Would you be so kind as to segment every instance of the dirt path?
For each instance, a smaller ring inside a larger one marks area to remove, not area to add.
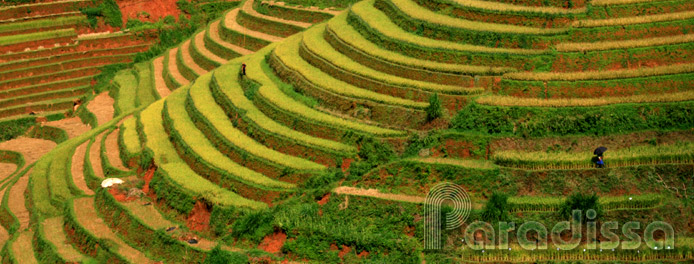
[[[289,20],[287,20],[262,14],[253,9],[253,6],[254,0],[247,0],[241,8],[244,12],[252,16],[260,18],[266,20],[273,21],[286,24],[294,25],[299,27],[306,28],[310,27],[313,24],[309,23]]]
[[[189,83],[189,81],[181,75],[180,71],[178,70],[178,66],[176,60],[176,54],[178,50],[178,48],[174,48],[170,50],[168,54],[169,58],[168,65],[168,70],[171,75],[177,82],[183,86]],[[180,87],[168,87],[172,90],[179,88]]]
[[[204,39],[205,35],[205,31],[198,33],[194,38],[194,44],[198,51],[204,56],[216,62],[216,63],[223,64],[227,62],[228,61],[218,56],[209,50],[205,45]]]
[[[10,234],[8,232],[4,227],[0,226],[0,248],[2,248],[10,238]],[[5,189],[0,190],[0,197],[4,197],[5,191],[6,193],[7,188],[3,188]]]
[[[87,185],[86,181],[85,181],[83,169],[87,146],[89,142],[87,141],[77,147],[72,157],[71,167],[71,171],[72,179],[75,185],[87,195],[93,195],[94,193]]]
[[[12,249],[15,259],[20,260],[20,263],[29,264],[38,263],[35,257],[32,244],[33,236],[33,231],[29,230],[20,233],[18,237],[12,244],[11,251]]]
[[[39,139],[24,137],[20,137],[15,139],[3,142],[0,143],[0,149],[14,151],[22,154],[24,158],[26,164],[32,164],[42,156],[51,150],[56,146],[55,142],[48,140]]]
[[[99,238],[112,240],[117,246],[117,252],[126,258],[130,263],[156,263],[148,258],[141,252],[131,247],[122,240],[115,234],[112,231],[103,221],[98,215],[94,207],[94,199],[91,197],[86,197],[73,200],[75,213],[78,223],[85,228],[90,231]]]
[[[436,164],[442,164],[451,165],[469,168],[493,168],[497,166],[493,164],[495,163],[485,160],[467,159],[443,158],[428,157],[426,158],[413,158],[409,160],[425,163]]]
[[[80,118],[76,117],[72,117],[74,118],[70,118],[54,121],[44,123],[44,125],[55,127],[59,128],[67,132],[69,138],[73,138],[82,134],[90,130],[91,127],[83,123]]]
[[[219,28],[221,21],[216,21],[211,24],[209,29],[210,31],[210,38],[215,42],[223,46],[228,49],[232,50],[237,53],[243,55],[247,55],[253,53],[253,51],[244,48],[240,46],[235,45],[225,41],[220,37],[219,32]]]
[[[103,92],[94,98],[92,101],[88,102],[87,109],[95,115],[97,120],[98,125],[104,124],[112,119],[114,114],[114,110],[113,106],[115,102],[108,94],[108,92]]]
[[[26,204],[24,193],[26,192],[30,174],[31,174],[32,170],[30,170],[23,176],[11,187],[8,199],[8,206],[10,210],[17,218],[19,222],[20,226],[19,230],[23,230],[29,227],[30,216],[30,212],[26,209]]]
[[[345,186],[341,186],[334,189],[333,190],[334,193],[347,195],[369,197],[390,200],[398,201],[402,202],[419,203],[423,203],[426,197],[397,194],[393,194],[383,193],[376,189],[364,189],[352,187]]]
[[[21,153],[25,160],[25,164],[32,164],[38,160],[39,158],[51,150],[56,146],[55,142],[47,140],[23,137],[20,137],[15,139],[0,143],[0,149],[13,151]],[[24,230],[29,226],[30,214],[26,207],[24,194],[26,190],[31,170],[30,170],[12,186],[8,187],[9,188],[8,206],[11,212],[17,217],[20,224],[20,230]]]
[[[163,72],[163,67],[164,57],[162,56],[157,58],[152,61],[153,65],[153,75],[155,83],[155,88],[161,98],[167,97],[172,91],[166,86],[166,82],[164,81]]]
[[[101,162],[101,155],[100,157],[101,149],[101,139],[103,138],[104,134],[104,132],[96,137],[94,142],[92,144],[89,151],[89,159],[91,164],[92,170],[93,170],[96,177],[101,178],[105,178]]]
[[[294,6],[290,6],[284,5],[284,2],[280,1],[276,2],[274,1],[263,1],[263,3],[266,3],[270,5],[274,5],[281,6],[285,8],[299,10],[305,10],[313,12],[325,13],[333,15],[337,15],[344,11],[345,10],[332,10],[327,8],[325,9],[321,9],[317,7],[305,8],[296,7]]]
[[[2,181],[16,171],[17,167],[17,165],[12,163],[0,163],[0,181]]]
[[[144,205],[145,201],[146,200],[140,199],[134,201],[121,203],[132,212],[131,213],[139,219],[146,225],[156,230],[159,229],[166,229],[170,227],[179,227],[170,232],[176,236],[182,236],[183,233],[179,225],[168,220],[155,208],[151,205]],[[216,245],[216,243],[212,241],[198,237],[198,244],[192,244],[189,246],[200,248],[206,250],[212,250]]]
[[[105,144],[105,151],[108,158],[110,164],[114,167],[123,171],[130,171],[130,169],[124,166],[122,161],[120,157],[120,150],[118,142],[118,138],[120,129],[116,129],[106,137]]]
[[[195,62],[191,56],[190,51],[191,40],[189,39],[182,44],[180,48],[181,50],[181,56],[184,63],[195,72],[198,76],[203,75],[208,72],[207,71],[201,67]]]
[[[256,31],[251,30],[242,26],[237,23],[236,18],[240,9],[235,9],[230,11],[224,19],[225,26],[233,30],[245,35],[250,36],[261,39],[271,42],[276,42],[282,40],[283,38],[271,35]]]
[[[45,219],[42,223],[42,228],[46,239],[48,239],[56,248],[59,255],[65,260],[71,263],[80,263],[84,261],[85,257],[73,247],[67,240],[66,234],[63,230],[64,228],[63,226],[64,222],[62,217],[55,217],[53,218]]]

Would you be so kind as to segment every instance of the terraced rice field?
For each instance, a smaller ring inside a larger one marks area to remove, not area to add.
[[[507,263],[569,262],[612,263],[688,263],[694,261],[694,209],[691,205],[694,169],[694,42],[691,34],[694,5],[689,0],[513,0],[363,0],[342,9],[324,8],[330,1],[276,1],[245,0],[201,26],[181,41],[133,64],[135,54],[156,45],[155,32],[115,32],[87,34],[89,18],[78,11],[94,3],[81,0],[59,1],[19,5],[1,4],[0,15],[0,136],[14,139],[0,142],[0,253],[3,263]],[[121,63],[123,68],[104,80],[101,67]],[[234,4],[217,2],[195,2],[196,8]],[[102,188],[106,178],[118,178],[124,182]],[[464,204],[469,210],[467,215],[450,218]],[[453,184],[436,194],[441,182]],[[502,230],[509,221],[515,227]],[[605,146],[602,154],[592,151]],[[604,227],[619,222],[624,226]]]

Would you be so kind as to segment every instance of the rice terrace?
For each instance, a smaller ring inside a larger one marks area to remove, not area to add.
[[[1,0],[0,5],[0,258],[3,263],[600,263],[694,263],[694,0]]]

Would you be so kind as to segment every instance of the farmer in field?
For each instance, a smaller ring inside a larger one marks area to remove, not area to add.
[[[594,150],[594,154],[598,157],[594,157],[593,159],[596,164],[596,167],[599,168],[604,168],[604,164],[603,155],[607,148],[603,146],[597,148]]]
[[[244,63],[242,63],[242,75],[245,76],[246,74],[246,64]]]

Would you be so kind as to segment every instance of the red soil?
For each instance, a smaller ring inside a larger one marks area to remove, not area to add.
[[[415,231],[415,227],[411,226],[406,226],[405,229],[405,233],[407,236],[414,237]]]
[[[347,172],[347,171],[351,165],[351,164],[354,160],[355,159],[346,158],[348,159],[343,159],[342,165],[341,166],[343,173]]]
[[[322,197],[317,203],[322,206],[326,204],[328,202],[331,195],[331,193],[328,193]]]
[[[190,214],[186,220],[186,225],[190,230],[197,231],[204,231],[209,229],[210,211],[206,204],[200,201],[197,201],[193,209]]]
[[[142,190],[145,194],[149,194],[149,184],[153,177],[157,167],[151,166],[144,175],[144,184]]]
[[[154,22],[166,16],[171,15],[178,18],[180,12],[177,7],[175,0],[153,0],[149,1],[145,0],[118,0],[117,2],[122,13],[124,23],[129,19],[138,19],[143,21]]]
[[[342,248],[338,254],[338,256],[342,259],[343,259],[345,255],[351,251],[351,248],[349,246],[343,245]]]
[[[360,258],[365,258],[369,256],[367,255],[371,254],[367,251],[364,251],[360,252],[357,256]]]
[[[111,195],[112,194],[115,199],[120,202],[127,202],[132,201],[136,199],[135,197],[128,197],[127,194],[121,192],[119,189],[115,188],[109,188],[108,191]]]
[[[281,252],[281,249],[285,242],[287,238],[287,236],[284,232],[280,231],[278,231],[274,233],[265,237],[261,243],[258,246],[259,249],[266,251],[270,253],[276,254]]]

